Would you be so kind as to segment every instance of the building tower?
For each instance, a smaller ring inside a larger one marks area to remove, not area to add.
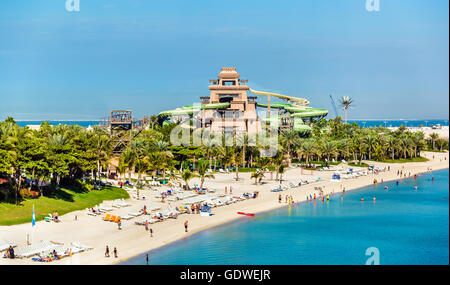
[[[202,115],[203,127],[209,128],[212,133],[257,133],[261,127],[256,114],[256,96],[248,96],[246,92],[250,89],[247,85],[247,80],[240,79],[240,74],[232,67],[224,67],[218,75],[218,79],[210,80],[209,88],[210,92],[209,97],[200,97],[203,104],[229,103],[228,107],[216,110],[202,110]]]

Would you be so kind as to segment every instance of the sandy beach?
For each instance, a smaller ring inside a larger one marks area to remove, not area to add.
[[[304,171],[302,175],[300,168],[290,168],[283,176],[283,184],[294,183],[312,176],[316,179],[320,177],[320,181],[276,193],[269,191],[280,184],[275,179],[275,173],[272,181],[269,173],[265,174],[262,185],[254,185],[254,179],[250,179],[250,173],[239,173],[240,181],[234,181],[235,173],[225,173],[215,174],[215,179],[209,179],[205,181],[205,186],[215,188],[219,192],[223,193],[226,186],[232,186],[234,197],[246,192],[260,191],[257,199],[250,199],[212,209],[213,216],[209,217],[192,214],[182,214],[176,219],[170,219],[150,225],[154,233],[152,238],[144,227],[134,224],[135,219],[124,221],[122,230],[118,230],[117,224],[103,221],[101,216],[88,216],[84,210],[72,212],[60,217],[61,223],[38,221],[32,234],[31,217],[30,212],[30,223],[11,226],[0,226],[0,238],[16,244],[20,247],[26,245],[27,235],[33,235],[34,241],[47,240],[63,243],[78,242],[85,245],[91,246],[95,249],[78,254],[71,257],[49,263],[34,262],[29,259],[11,259],[0,258],[0,265],[12,264],[16,265],[23,264],[114,264],[140,254],[187,237],[199,231],[238,219],[243,217],[237,214],[238,211],[256,213],[267,211],[286,206],[284,197],[291,194],[296,202],[305,201],[307,196],[314,193],[319,194],[315,187],[322,187],[325,194],[340,193],[344,187],[345,191],[357,189],[372,184],[375,178],[378,182],[398,180],[397,171],[402,170],[407,176],[426,172],[430,169],[437,170],[449,167],[449,153],[425,152],[421,155],[431,160],[427,162],[389,164],[390,171],[382,172],[336,182],[331,182],[332,171]],[[169,202],[161,203],[159,199],[154,197],[154,190],[140,191],[141,195],[145,195],[148,200],[138,200],[131,198],[127,200],[132,206],[121,209],[116,209],[110,213],[116,214],[141,209],[144,204],[158,205],[163,209],[167,208]],[[105,258],[104,253],[107,244],[111,250],[117,247],[119,258]],[[189,220],[189,232],[185,234],[183,223]],[[378,167],[387,167],[388,163],[370,163]],[[189,185],[199,184],[199,180],[193,179]],[[278,203],[278,197],[280,193],[283,197],[283,203]],[[345,163],[339,166],[345,169],[350,168]],[[173,206],[179,205],[180,201],[169,203]],[[169,189],[166,187],[159,187],[158,190]]]

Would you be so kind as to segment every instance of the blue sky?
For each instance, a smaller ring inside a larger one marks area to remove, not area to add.
[[[80,12],[68,12],[65,8],[66,0],[0,1],[0,120],[9,115],[21,120],[38,119],[97,119],[107,115],[110,109],[132,109],[137,118],[199,101],[199,96],[208,95],[208,79],[214,79],[222,66],[235,66],[252,88],[306,98],[311,101],[311,106],[327,108],[333,113],[328,94],[337,98],[346,95],[354,98],[355,106],[349,113],[349,119],[380,119],[384,118],[425,119],[447,119],[449,115],[449,2],[445,0],[380,0],[380,12],[368,12],[365,8],[365,0],[241,1],[228,0],[162,1],[132,0],[80,0]]]

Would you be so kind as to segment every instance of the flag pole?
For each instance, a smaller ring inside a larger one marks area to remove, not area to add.
[[[34,242],[34,234],[35,218],[35,214],[34,203],[33,205],[32,221],[32,235],[31,244],[35,243]]]

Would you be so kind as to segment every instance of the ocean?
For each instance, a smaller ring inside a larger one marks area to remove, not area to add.
[[[371,127],[378,126],[393,127],[397,127],[403,125],[410,127],[431,126],[439,124],[443,126],[449,126],[449,120],[350,120],[347,122],[351,123],[355,122],[362,127]],[[95,125],[99,125],[100,121],[75,121],[48,121],[50,125],[54,125],[63,124],[72,125],[76,124],[83,127],[87,127]],[[40,125],[43,121],[16,121],[20,126],[33,125]]]
[[[149,252],[150,265],[228,265],[232,264],[243,265],[364,265],[368,259],[376,254],[381,265],[449,265],[449,169],[421,175],[415,181],[411,178],[401,180],[397,186],[394,181],[347,192],[341,202],[341,194],[336,194],[328,201],[305,202],[289,207],[257,215],[253,218],[245,217],[230,223],[200,232],[188,238]],[[145,253],[119,264],[123,265],[145,265]],[[384,185],[388,185],[389,191],[384,190]],[[416,184],[418,190],[413,189]]]

